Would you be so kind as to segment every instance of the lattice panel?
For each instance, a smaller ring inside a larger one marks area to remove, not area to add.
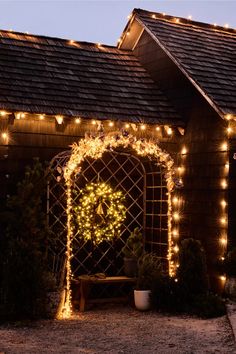
[[[105,241],[95,246],[90,241],[84,241],[83,237],[76,232],[76,227],[72,244],[73,248],[72,270],[75,277],[81,274],[88,274],[101,272],[110,275],[118,275],[122,274],[123,268],[123,257],[121,250],[127,238],[134,228],[138,226],[143,231],[147,250],[156,252],[162,258],[166,258],[167,254],[167,193],[165,181],[163,173],[159,166],[148,158],[140,160],[137,156],[123,151],[113,151],[105,153],[101,159],[94,160],[90,159],[86,159],[82,165],[82,170],[74,184],[75,191],[73,200],[74,206],[79,201],[81,191],[87,183],[100,181],[111,185],[114,190],[121,190],[125,197],[125,203],[127,210],[126,219],[122,228],[120,237],[111,242]],[[59,181],[57,179],[59,175],[58,169],[63,168],[68,160],[71,151],[67,151],[58,155],[52,160],[51,167],[51,178],[49,182],[48,193],[48,219],[50,228],[54,236],[54,242],[50,245],[51,253],[51,265],[55,273],[61,274],[65,258],[66,240],[66,207],[65,186],[63,180]]]

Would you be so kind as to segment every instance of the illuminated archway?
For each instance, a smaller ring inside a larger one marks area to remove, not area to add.
[[[60,315],[62,318],[69,318],[71,314],[71,268],[72,248],[71,244],[73,236],[72,215],[72,192],[74,179],[81,172],[81,164],[86,157],[97,159],[101,158],[104,152],[117,148],[121,146],[125,148],[130,147],[140,156],[148,156],[157,161],[157,163],[164,167],[165,171],[165,176],[168,193],[168,256],[169,272],[170,276],[174,276],[176,267],[173,260],[173,255],[177,245],[175,245],[172,239],[172,192],[176,183],[175,175],[174,162],[170,155],[159,147],[156,142],[142,138],[137,138],[134,136],[127,133],[123,133],[119,132],[100,136],[87,136],[78,142],[73,144],[71,156],[64,169],[64,175],[66,187],[67,207],[66,211],[67,215],[67,234],[66,257],[66,289],[65,304]]]

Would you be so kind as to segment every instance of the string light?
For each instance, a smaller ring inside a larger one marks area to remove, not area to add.
[[[8,133],[4,132],[1,134],[1,137],[6,141],[7,141],[9,137]]]
[[[75,122],[76,124],[80,124],[81,122],[81,118],[75,118]]]
[[[173,215],[173,219],[177,221],[181,218],[180,217],[179,213],[175,212]]]
[[[228,147],[228,146],[227,142],[224,142],[221,147],[222,147],[223,152],[224,151],[227,151]]]
[[[6,116],[8,113],[5,111],[0,111],[0,115],[2,116]]]
[[[168,127],[167,132],[168,135],[172,135],[173,131],[172,128]]]
[[[40,120],[44,120],[45,116],[44,114],[40,114],[39,117]]]
[[[226,237],[222,237],[220,240],[221,244],[225,246],[227,244],[227,240]]]
[[[156,129],[156,131],[160,131],[161,130],[160,126],[157,126]]]
[[[227,188],[227,183],[226,179],[222,179],[221,184],[222,188],[225,188],[223,189]]]
[[[114,122],[110,121],[109,123],[109,127],[113,127],[114,126]]]
[[[229,162],[228,162],[226,163],[225,164],[225,169],[229,169]]]
[[[186,155],[187,153],[187,148],[184,146],[181,151],[182,156],[183,155]]]
[[[126,129],[129,129],[130,128],[130,124],[128,123],[126,123],[125,126]]]
[[[96,120],[92,120],[91,124],[92,122],[92,125],[96,125],[97,124]]]
[[[225,208],[227,205],[227,203],[224,199],[220,201],[222,202],[220,203],[223,208]]]
[[[144,124],[143,123],[140,127],[141,130],[145,130],[146,129],[146,125]]]
[[[232,119],[232,115],[231,114],[227,114],[226,117],[227,120],[231,120]]]
[[[66,280],[66,294],[65,303],[61,312],[61,316],[64,318],[70,318],[72,309],[71,300],[71,265],[70,260],[72,256],[72,251],[71,244],[73,237],[73,228],[72,219],[73,211],[72,198],[73,182],[82,162],[84,161],[85,157],[90,157],[94,159],[98,159],[102,157],[103,153],[109,149],[121,146],[130,146],[139,156],[151,156],[158,161],[159,164],[164,167],[166,171],[165,175],[168,194],[168,253],[169,273],[172,278],[175,274],[175,265],[173,259],[173,255],[174,251],[172,245],[172,192],[177,182],[175,176],[174,162],[168,153],[162,150],[154,141],[143,139],[139,139],[134,136],[120,133],[115,135],[104,135],[102,139],[98,136],[96,137],[88,136],[76,143],[72,144],[72,152],[69,160],[64,170],[64,175],[66,186],[66,192],[67,206],[66,210],[67,218],[67,227]]]
[[[55,117],[58,124],[61,125],[63,122],[63,116],[59,115],[56,115]]]

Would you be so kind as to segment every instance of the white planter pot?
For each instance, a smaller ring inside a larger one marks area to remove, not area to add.
[[[150,297],[151,294],[151,290],[134,290],[134,299],[135,305],[137,309],[142,311],[149,310],[151,306]]]

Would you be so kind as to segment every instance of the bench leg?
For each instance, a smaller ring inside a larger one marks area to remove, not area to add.
[[[85,311],[86,303],[89,293],[90,286],[88,281],[85,281],[81,280],[80,287],[80,300],[79,307],[81,312],[83,312]]]

